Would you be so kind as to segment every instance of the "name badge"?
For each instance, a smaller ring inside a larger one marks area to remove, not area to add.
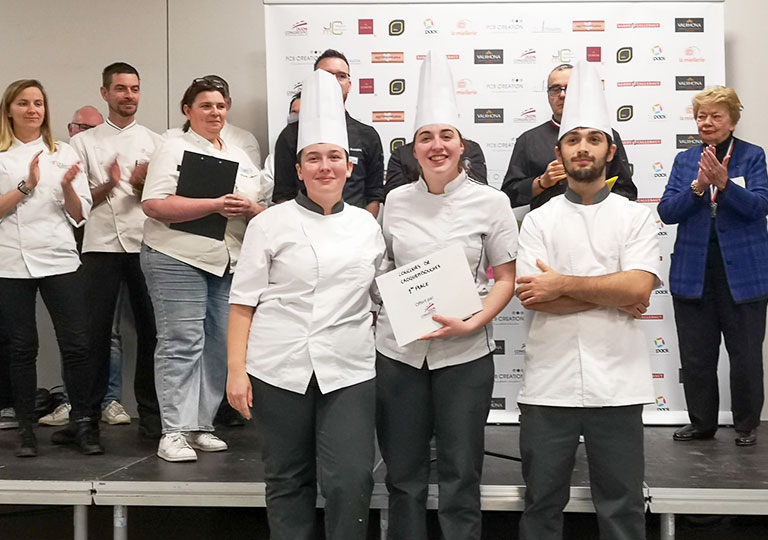
[[[355,165],[359,164],[358,163],[358,157],[350,155],[349,158],[350,162],[351,162]]]

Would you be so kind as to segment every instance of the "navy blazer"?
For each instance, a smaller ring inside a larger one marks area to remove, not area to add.
[[[766,157],[762,148],[734,138],[733,152],[728,167],[729,182],[725,190],[718,193],[715,226],[730,291],[736,303],[760,299],[768,296],[768,232],[766,221],[768,210],[768,176],[766,172]],[[670,292],[679,297],[696,299],[702,296],[711,223],[709,190],[701,198],[693,194],[690,183],[697,178],[700,159],[704,146],[698,145],[676,156],[669,180],[657,209],[664,224],[679,224],[670,269]],[[740,177],[744,177],[745,189],[731,180]]]

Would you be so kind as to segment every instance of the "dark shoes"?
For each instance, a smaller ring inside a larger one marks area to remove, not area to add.
[[[701,431],[691,423],[680,428],[674,432],[673,437],[674,441],[686,442],[694,440],[712,439],[715,435],[715,431]]]
[[[742,431],[736,430],[737,436],[735,439],[735,444],[738,446],[752,446],[756,445],[757,441],[757,433],[756,429],[752,429],[754,430]]]
[[[52,444],[74,444],[85,455],[98,455],[104,453],[104,449],[100,444],[98,427],[94,427],[92,420],[88,417],[70,421],[69,425],[64,429],[54,432],[51,437]]]
[[[20,426],[20,442],[15,452],[16,457],[37,457],[37,443],[31,421],[26,422],[22,422]]]
[[[162,427],[160,417],[160,415],[150,414],[139,417],[139,425],[138,430],[141,437],[152,440],[160,440],[162,433]]]

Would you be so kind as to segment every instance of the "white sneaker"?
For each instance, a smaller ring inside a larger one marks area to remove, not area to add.
[[[211,452],[224,451],[228,449],[228,444],[210,432],[189,432],[185,434],[187,441],[192,448],[207,452]]]
[[[170,462],[196,461],[197,457],[196,453],[186,440],[184,433],[179,432],[163,434],[158,447],[157,455],[161,458]]]
[[[117,401],[113,400],[102,410],[101,421],[111,425],[122,424],[131,424],[131,419],[121,404]]]
[[[18,428],[19,424],[15,413],[15,409],[11,407],[7,408],[3,408],[0,412],[0,429],[11,429]]]
[[[62,403],[56,407],[53,412],[43,416],[37,422],[42,425],[57,426],[67,425],[69,421],[69,415],[71,408],[71,403]]]

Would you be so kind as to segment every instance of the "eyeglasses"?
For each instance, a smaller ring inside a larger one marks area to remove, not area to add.
[[[80,123],[72,122],[68,124],[68,129],[76,128],[81,131],[85,131],[93,128],[97,126],[88,124],[84,123]]]
[[[350,74],[348,73],[343,72],[340,72],[336,73],[332,73],[330,74],[334,75],[339,82],[344,82],[351,79]]]
[[[558,85],[554,85],[547,88],[547,90],[548,94],[553,97],[558,96],[559,96],[561,92],[566,94],[567,90],[567,85],[565,86]]]
[[[201,78],[195,78],[192,82],[191,86],[204,86],[213,88],[220,91],[224,97],[228,97],[229,95],[228,87],[224,81],[218,78],[210,77],[205,77]]]

